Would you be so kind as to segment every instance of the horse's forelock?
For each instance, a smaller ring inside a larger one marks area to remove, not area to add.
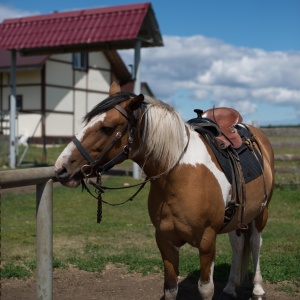
[[[83,121],[85,122],[89,122],[93,117],[106,111],[112,108],[116,105],[129,99],[136,96],[135,94],[128,92],[119,92],[109,97],[102,101],[98,104],[89,112],[84,116]]]

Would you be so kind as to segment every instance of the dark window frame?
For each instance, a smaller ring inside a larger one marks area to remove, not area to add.
[[[72,60],[73,69],[76,70],[87,71],[88,69],[89,62],[88,61],[88,52],[75,52],[77,53],[73,53]]]
[[[16,110],[18,111],[22,111],[23,109],[23,95],[19,94],[17,95],[16,96]],[[8,103],[9,105],[8,106],[10,111],[11,106],[10,108],[10,95],[8,95]]]

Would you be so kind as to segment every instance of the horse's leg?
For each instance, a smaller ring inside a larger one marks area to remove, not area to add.
[[[237,297],[236,292],[236,287],[240,286],[242,265],[243,253],[245,238],[244,234],[237,234],[236,230],[229,233],[228,232],[229,240],[231,245],[232,251],[232,263],[228,282],[226,286],[223,290],[223,292],[229,295],[234,298],[236,298]]]
[[[178,285],[177,278],[179,271],[178,272],[179,258],[179,249],[173,245],[162,236],[156,231],[156,242],[161,254],[164,266],[164,290],[165,300],[175,300],[177,295],[178,289]]]
[[[265,293],[262,285],[263,281],[260,269],[260,258],[259,260],[261,245],[262,247],[262,241],[261,232],[266,222],[268,212],[266,207],[265,209],[261,215],[254,221],[256,222],[252,222],[252,234],[250,240],[250,244],[252,252],[253,258],[254,271],[253,284],[253,295],[252,299],[255,299],[260,300],[265,299]]]
[[[204,232],[200,245],[199,251],[200,255],[200,261],[201,267],[200,278],[198,284],[198,289],[201,296],[203,300],[211,300],[213,296],[214,292],[213,271],[214,273],[214,262],[216,250],[216,234],[214,230],[207,228]]]

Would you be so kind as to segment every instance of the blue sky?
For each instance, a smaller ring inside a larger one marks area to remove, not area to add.
[[[147,81],[153,91],[158,98],[175,106],[181,113],[185,120],[194,117],[193,108],[206,109],[215,106],[231,106],[239,109],[247,123],[255,121],[260,125],[300,124],[300,0],[197,0],[153,0],[152,3],[164,42],[164,47],[142,49],[142,80]],[[50,13],[54,11],[61,11],[144,2],[148,1],[121,0],[107,1],[87,0],[42,1],[0,0],[0,19],[26,15]],[[119,52],[127,65],[133,62],[133,52],[129,50]]]

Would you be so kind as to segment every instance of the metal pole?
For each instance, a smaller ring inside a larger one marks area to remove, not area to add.
[[[10,157],[9,164],[10,168],[15,168],[16,164],[16,50],[12,49],[14,50],[11,50],[11,61],[10,82],[11,92],[10,97]]]
[[[46,182],[38,184],[36,186],[36,288],[36,300],[52,300],[52,294],[53,254],[53,240],[52,236],[53,226],[53,211],[52,207],[53,197],[53,180],[51,179]]]
[[[136,42],[135,47],[134,66],[134,94],[139,95],[141,92],[140,66],[141,56],[141,40],[137,39]],[[136,179],[140,179],[141,177],[140,170],[139,166],[135,163],[133,163],[133,177]]]

